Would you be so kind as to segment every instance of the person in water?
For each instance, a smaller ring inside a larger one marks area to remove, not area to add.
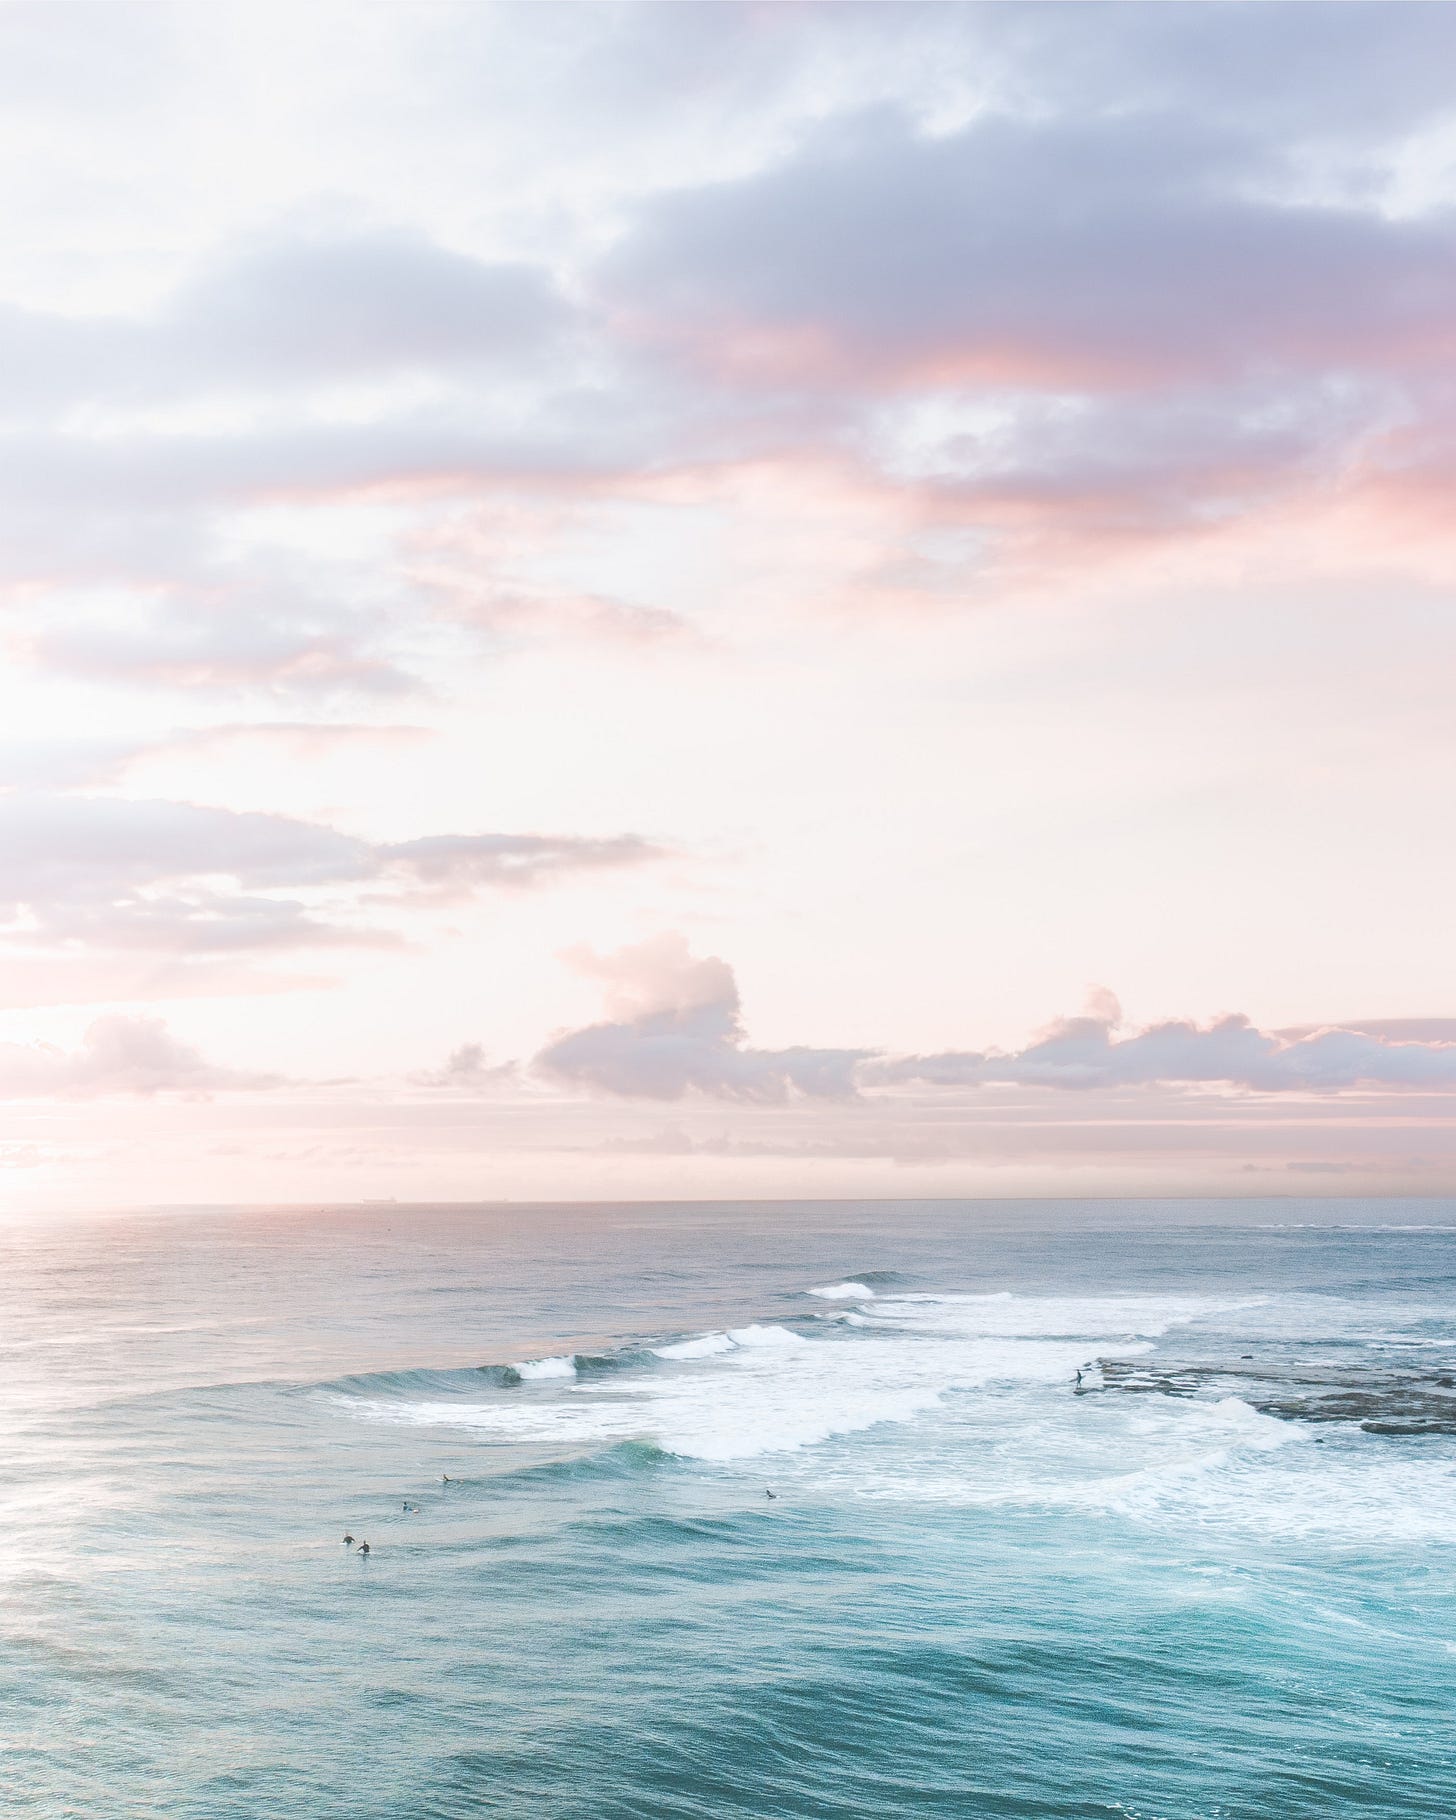
[[[346,1533],[343,1538],[344,1545],[352,1545],[355,1540],[352,1535]]]
[[[1079,1367],[1076,1372],[1075,1378],[1076,1386],[1081,1387],[1083,1380],[1083,1375],[1082,1371]]]
[[[371,1551],[367,1540],[362,1540],[359,1544],[357,1551],[362,1555],[368,1556]]]
[[[778,1495],[770,1489],[765,1489],[765,1497],[770,1500],[775,1500]]]

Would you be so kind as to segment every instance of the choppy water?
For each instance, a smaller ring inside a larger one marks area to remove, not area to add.
[[[1125,1820],[1328,1820],[1456,1814],[1456,1301],[1456,1202],[1196,1205],[915,1204],[354,1210],[320,1214],[200,1215],[5,1228],[0,1286],[0,1810],[51,1820],[430,1820],[485,1813],[553,1820],[1115,1815]]]

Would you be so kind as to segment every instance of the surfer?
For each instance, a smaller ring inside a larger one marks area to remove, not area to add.
[[[352,1535],[346,1533],[343,1538],[343,1543],[346,1545],[352,1545],[355,1540]]]
[[[442,1474],[442,1482],[447,1484],[451,1482],[448,1474]]]
[[[770,1500],[775,1500],[777,1495],[770,1489],[765,1489],[765,1497]]]
[[[368,1556],[371,1551],[367,1540],[362,1540],[359,1544],[357,1550],[361,1555]]]

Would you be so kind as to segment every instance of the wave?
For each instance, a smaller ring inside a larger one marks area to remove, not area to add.
[[[574,1454],[566,1458],[534,1462],[491,1474],[488,1484],[496,1489],[504,1483],[527,1484],[573,1483],[587,1481],[632,1480],[677,1464],[677,1457],[650,1441],[629,1439],[587,1454]]]
[[[1270,1222],[1265,1224],[1236,1228],[1241,1231],[1300,1231],[1378,1233],[1392,1232],[1405,1234],[1424,1233],[1456,1234],[1456,1224],[1448,1223],[1336,1223],[1314,1222]]]
[[[354,1374],[319,1384],[289,1388],[373,1398],[408,1398],[422,1395],[476,1397],[494,1390],[517,1388],[523,1384],[601,1377],[651,1367],[655,1356],[651,1348],[625,1347],[613,1352],[552,1355],[506,1363],[491,1363],[451,1368],[413,1368]]]
[[[769,1320],[591,1355],[561,1354],[463,1373],[404,1374],[352,1384],[357,1413],[370,1419],[421,1426],[450,1426],[496,1440],[593,1453],[633,1442],[684,1458],[718,1463],[792,1453],[877,1427],[917,1422],[955,1397],[992,1392],[998,1397],[1072,1386],[1075,1373],[1111,1342],[1122,1360],[1151,1351],[1159,1334],[1210,1313],[1251,1305],[1248,1298],[1018,1295],[1005,1291],[939,1294],[908,1291],[825,1312],[809,1334]]]
[[[734,1350],[734,1342],[726,1333],[717,1332],[651,1349],[654,1356],[666,1360],[686,1360],[707,1358]]]
[[[650,1349],[653,1357],[669,1361],[684,1361],[704,1359],[732,1352],[740,1348],[772,1349],[808,1344],[804,1337],[776,1324],[750,1326],[725,1332],[714,1332]]]
[[[520,1382],[532,1382],[553,1379],[574,1378],[577,1374],[577,1360],[574,1354],[517,1362],[510,1367]]]
[[[655,1368],[620,1372],[602,1381],[560,1375],[528,1400],[496,1395],[469,1400],[426,1395],[408,1400],[360,1399],[359,1413],[381,1420],[424,1426],[447,1425],[510,1441],[593,1449],[638,1439],[685,1458],[723,1462],[796,1451],[884,1424],[907,1423],[937,1407],[949,1394],[996,1384],[1068,1382],[1087,1355],[1087,1343],[884,1332],[861,1328],[831,1331],[811,1339],[775,1323],[756,1323],[651,1349]]]
[[[728,1331],[728,1337],[736,1347],[755,1349],[780,1349],[806,1346],[812,1344],[805,1337],[777,1324],[753,1325]]]
[[[844,1299],[873,1299],[876,1292],[873,1288],[861,1281],[844,1281],[833,1284],[809,1288],[805,1293],[819,1298],[831,1300]]]
[[[1308,1428],[1261,1413],[1241,1398],[1229,1396],[1210,1403],[1143,1397],[1132,1415],[1099,1402],[1095,1427],[1078,1455],[1047,1455],[1045,1429],[1038,1450],[1006,1447],[932,1463],[920,1461],[835,1475],[831,1488],[870,1500],[946,1506],[1070,1510],[1160,1529],[1182,1540],[1199,1531],[1225,1545],[1239,1540],[1286,1545],[1293,1539],[1342,1548],[1386,1550],[1391,1544],[1456,1543],[1450,1455],[1397,1455],[1354,1430],[1314,1438]]]
[[[1003,1291],[981,1294],[910,1294],[878,1300],[862,1312],[871,1324],[925,1332],[1025,1339],[1080,1339],[1090,1342],[1145,1340],[1200,1319],[1264,1305],[1268,1297],[1233,1298],[1147,1295],[1095,1296],[1021,1296]]]
[[[406,1398],[422,1394],[439,1395],[477,1395],[488,1388],[508,1386],[519,1380],[514,1366],[501,1364],[448,1368],[415,1368],[353,1374],[312,1386],[290,1387],[341,1394],[347,1396],[397,1397]]]

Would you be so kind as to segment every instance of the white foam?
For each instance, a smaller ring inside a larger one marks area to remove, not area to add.
[[[1010,1301],[1016,1299],[1011,1291],[1005,1291],[968,1293],[924,1292],[905,1292],[895,1299],[902,1302],[931,1304],[948,1303],[985,1303]]]
[[[927,1332],[1013,1338],[1081,1338],[1090,1343],[1158,1337],[1169,1329],[1207,1316],[1258,1305],[1258,1301],[1235,1301],[1205,1297],[1131,1296],[1021,1296],[1003,1292],[992,1295],[909,1295],[881,1300],[865,1312],[872,1322]]]
[[[376,1419],[467,1427],[556,1443],[596,1444],[637,1437],[691,1458],[725,1461],[793,1451],[876,1426],[910,1422],[936,1408],[948,1394],[992,1386],[1069,1385],[1103,1331],[1117,1332],[1121,1352],[1148,1350],[1148,1342],[1128,1337],[1129,1325],[1155,1332],[1182,1310],[1127,1299],[1014,1298],[1005,1293],[978,1297],[921,1297],[874,1301],[865,1312],[835,1311],[855,1322],[812,1339],[776,1323],[761,1323],[694,1337],[654,1349],[663,1360],[696,1368],[679,1372],[613,1374],[609,1379],[574,1380],[567,1361],[535,1361],[533,1375],[568,1378],[554,1399],[516,1403],[506,1395],[477,1404],[435,1400],[374,1406]]]
[[[523,1381],[574,1378],[577,1372],[574,1354],[560,1357],[551,1357],[515,1363],[512,1368]]]
[[[875,1292],[865,1284],[853,1281],[845,1281],[829,1285],[809,1288],[806,1293],[816,1297],[833,1300],[840,1299],[873,1299]]]
[[[1313,1436],[1306,1425],[1262,1415],[1238,1399],[1075,1393],[1074,1372],[1084,1367],[1084,1392],[1098,1387],[1087,1361],[1111,1339],[1122,1358],[1153,1351],[1154,1337],[1175,1324],[1234,1308],[1265,1307],[1256,1320],[1282,1332],[1319,1318],[1343,1329],[1351,1310],[1297,1296],[1238,1303],[1191,1297],[880,1297],[862,1310],[830,1309],[811,1338],[771,1322],[693,1336],[654,1349],[666,1367],[576,1378],[569,1359],[527,1361],[518,1371],[546,1382],[529,1397],[483,1387],[479,1398],[340,1398],[341,1406],[380,1422],[434,1425],[575,1451],[641,1438],[688,1459],[721,1463],[774,1457],[776,1475],[812,1474],[817,1493],[954,1504],[1075,1509],[1091,1520],[1152,1526],[1178,1540],[1194,1531],[1267,1545],[1294,1536],[1322,1546],[1382,1548],[1393,1541],[1456,1543],[1456,1478],[1449,1453],[1407,1452],[1338,1426]],[[872,1428],[883,1431],[874,1444],[843,1447],[796,1468],[795,1454]]]
[[[472,1428],[542,1441],[593,1444],[640,1437],[688,1458],[725,1461],[796,1450],[885,1423],[905,1423],[936,1407],[947,1393],[997,1383],[1067,1383],[1086,1352],[1082,1343],[960,1339],[875,1333],[811,1340],[774,1325],[754,1325],[728,1333],[729,1349],[695,1355],[706,1369],[572,1382],[551,1402],[518,1403],[506,1396],[481,1404],[439,1401],[373,1403],[367,1410],[377,1420]]]
[[[810,1345],[809,1341],[802,1336],[776,1324],[759,1325],[754,1324],[743,1328],[729,1330],[728,1337],[737,1347],[764,1349],[794,1348]]]
[[[734,1350],[735,1343],[726,1333],[714,1332],[700,1337],[650,1349],[657,1357],[667,1360],[690,1360],[710,1357]]]

